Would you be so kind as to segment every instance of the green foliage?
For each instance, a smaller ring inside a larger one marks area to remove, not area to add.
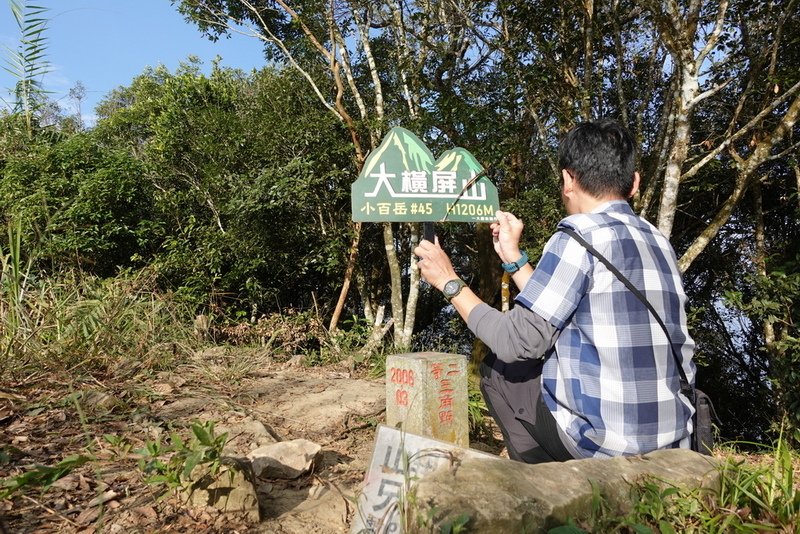
[[[124,146],[144,162],[153,190],[161,247],[154,261],[165,282],[195,306],[210,306],[215,313],[232,306],[228,314],[255,306],[265,311],[291,307],[306,307],[313,302],[312,292],[323,301],[332,300],[346,249],[348,220],[347,193],[352,173],[347,141],[338,125],[320,110],[319,105],[296,88],[302,82],[292,75],[266,70],[247,76],[238,71],[213,66],[210,76],[201,75],[196,64],[186,64],[173,74],[161,68],[145,72],[128,87],[117,91],[103,103],[96,134],[116,146]]]
[[[548,530],[546,534],[586,534],[586,531],[576,526],[570,517],[567,524],[556,527]]]
[[[143,272],[135,274],[128,278],[119,277],[115,279],[84,279],[80,293],[60,306],[62,314],[56,317],[57,336],[50,338],[43,336],[43,340],[55,343],[50,349],[64,355],[66,362],[83,369],[100,371],[113,369],[120,373],[126,368],[128,359],[136,355],[142,359],[138,364],[145,364],[145,368],[157,368],[165,364],[178,349],[174,344],[181,341],[181,329],[173,330],[180,316],[174,316],[176,309],[171,309],[169,301],[152,292],[153,276]],[[82,355],[80,360],[72,360],[76,355]]]
[[[221,320],[267,316],[273,311],[306,308],[315,300],[329,303],[338,292],[349,228],[347,204],[351,166],[348,145],[338,125],[323,113],[314,99],[298,98],[298,78],[268,70],[248,75],[214,66],[210,77],[200,74],[198,65],[188,63],[173,74],[162,68],[148,71],[127,87],[114,92],[100,108],[101,122],[92,131],[33,136],[30,140],[18,126],[18,114],[0,116],[0,143],[5,149],[0,157],[0,211],[20,227],[19,240],[37,275],[63,273],[75,270],[104,278],[128,269],[152,264],[155,287],[166,288],[178,299]],[[85,314],[80,330],[88,341],[93,319],[106,303],[87,301],[80,306]],[[325,337],[315,333],[316,345]],[[306,250],[298,255],[298,243]]]
[[[308,363],[322,365],[336,363],[349,358],[355,365],[364,364],[373,355],[365,350],[373,329],[369,322],[362,318],[354,316],[352,318],[342,321],[336,332],[322,339],[323,343],[320,348],[319,353],[307,359]]]
[[[2,333],[2,349],[3,358],[0,362],[0,370],[4,368],[5,357],[13,348],[13,341],[17,338],[18,330],[23,324],[25,320],[24,306],[22,300],[30,269],[30,261],[24,267],[21,255],[21,223],[8,226],[8,251],[6,255],[0,245],[0,333]]]
[[[632,511],[622,516],[615,515],[595,484],[592,517],[571,519],[567,526],[551,530],[560,534],[587,532],[681,533],[714,534],[719,533],[796,532],[800,524],[800,488],[797,484],[796,474],[800,459],[783,437],[779,437],[773,450],[771,459],[767,454],[760,465],[751,457],[746,461],[730,455],[721,465],[721,487],[718,493],[698,490],[687,491],[656,480],[648,480],[631,488]]]
[[[474,380],[468,380],[468,418],[470,433],[471,435],[478,436],[487,433],[486,426],[487,417],[489,414],[484,398],[478,386]]]
[[[135,265],[134,258],[147,257],[153,239],[152,187],[141,179],[144,167],[125,151],[102,146],[99,139],[92,133],[81,133],[51,142],[40,141],[25,151],[11,154],[7,157],[0,186],[0,208],[5,215],[19,221],[25,230],[23,241],[29,250],[36,250],[37,261],[42,268],[59,269],[78,267],[85,271],[105,276],[114,274],[119,267]]]
[[[136,452],[140,456],[139,467],[145,475],[148,483],[166,486],[169,491],[189,487],[193,481],[192,472],[199,466],[207,467],[209,476],[215,477],[223,463],[222,453],[228,438],[227,432],[216,436],[213,420],[202,423],[194,421],[191,425],[192,436],[188,444],[175,432],[170,434],[169,443],[162,444],[160,440],[147,441],[144,448]]]
[[[89,373],[97,375],[113,372],[120,378],[165,367],[187,352],[191,338],[191,331],[187,324],[191,315],[169,296],[153,291],[154,279],[152,273],[143,271],[126,274],[115,279],[103,279],[64,272],[59,280],[36,277],[27,278],[16,305],[9,296],[8,289],[11,283],[4,280],[5,291],[0,294],[0,342],[0,367],[5,375],[10,377],[28,374],[33,370],[60,373],[68,372]]]
[[[743,291],[728,291],[725,295],[728,303],[746,314],[757,324],[770,324],[774,330],[774,341],[761,349],[771,355],[773,364],[770,371],[770,379],[778,394],[779,406],[783,416],[788,423],[789,439],[800,433],[800,349],[800,308],[797,304],[800,300],[800,255],[779,265],[774,265],[767,276],[753,275],[748,278],[748,291],[746,295]]]
[[[104,434],[102,437],[104,442],[111,446],[113,452],[119,457],[126,458],[131,451],[133,446],[126,438],[111,434]]]
[[[459,534],[469,532],[468,524],[471,519],[468,514],[461,514],[451,519],[449,519],[443,522],[439,530],[440,534]]]
[[[733,509],[739,511],[736,521],[745,526],[753,524],[783,528],[787,531],[796,531],[800,526],[800,492],[795,475],[795,465],[799,459],[782,433],[773,448],[771,465],[755,465],[742,461],[730,461],[723,467],[724,482],[716,504],[722,509]]]
[[[542,179],[535,186],[509,201],[506,209],[516,214],[525,224],[523,248],[528,249],[532,255],[531,261],[536,262],[535,255],[539,253],[552,234],[559,220],[565,215],[557,191],[557,184],[554,180]]]
[[[32,488],[40,488],[42,492],[46,491],[53,483],[70,473],[72,470],[92,460],[92,457],[84,455],[71,455],[58,462],[55,466],[51,466],[37,465],[20,475],[8,477],[0,480],[0,500],[8,498],[17,492]]]
[[[0,246],[0,372],[6,372],[12,362],[12,357],[18,349],[23,348],[30,329],[30,324],[24,298],[30,272],[30,260],[23,269],[23,261],[21,253],[21,227],[19,223],[14,226],[8,225],[8,251],[6,255]]]
[[[46,58],[47,40],[44,34],[48,23],[46,16],[48,8],[30,4],[24,0],[9,0],[9,5],[20,32],[20,42],[16,52],[6,48],[6,62],[8,66],[3,68],[16,79],[14,111],[20,113],[24,118],[26,132],[29,138],[33,136],[35,113],[43,107],[45,92],[41,84],[41,78],[51,70]]]

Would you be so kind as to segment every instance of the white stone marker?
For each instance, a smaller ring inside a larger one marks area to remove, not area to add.
[[[452,443],[465,448],[469,446],[467,371],[467,358],[461,355],[431,352],[421,352],[393,355],[388,356],[386,364],[387,406],[386,417],[387,426],[400,427],[403,431]]]
[[[413,483],[432,471],[447,465],[457,465],[462,459],[479,457],[494,460],[501,459],[496,456],[465,448],[458,447],[448,443],[404,432],[396,428],[380,425],[376,434],[376,440],[372,458],[362,491],[358,496],[357,507],[350,532],[352,534],[377,534],[400,533],[400,518],[402,503],[401,497]]]

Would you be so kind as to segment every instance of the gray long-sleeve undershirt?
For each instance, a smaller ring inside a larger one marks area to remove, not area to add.
[[[552,325],[537,314],[524,306],[518,304],[507,313],[503,313],[482,302],[469,313],[467,324],[468,328],[494,352],[498,359],[506,363],[531,359],[540,359],[554,344],[558,337],[559,331]]]

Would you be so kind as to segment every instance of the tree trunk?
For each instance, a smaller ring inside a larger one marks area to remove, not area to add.
[[[329,332],[333,333],[337,330],[340,317],[344,307],[356,264],[358,255],[358,250],[361,234],[361,223],[357,221],[354,225],[355,233],[351,245],[341,291],[329,324]]]
[[[800,166],[794,164],[793,168],[796,179],[797,189],[797,194],[798,210],[800,210]]]
[[[642,176],[647,178],[646,185],[643,192],[640,187],[640,191],[634,198],[634,204],[635,210],[639,212],[640,216],[646,218],[650,209],[658,187],[658,179],[666,163],[669,151],[668,144],[674,124],[671,115],[674,91],[668,94],[668,99],[664,106],[664,111],[659,122],[659,126],[654,153],[658,155],[655,161],[650,167],[649,171]]]
[[[363,270],[356,268],[354,276],[356,288],[360,296],[364,312],[364,316],[367,322],[373,326],[382,322],[385,310],[385,305],[380,303],[377,295],[372,292],[373,285],[367,281],[367,277]]]
[[[591,120],[592,116],[593,74],[594,65],[593,56],[593,31],[594,9],[594,0],[583,0],[584,14],[584,52],[582,90],[581,114],[586,121]]]
[[[664,2],[646,2],[651,5],[656,24],[675,67],[675,71],[680,81],[674,104],[676,111],[674,134],[665,174],[657,224],[660,231],[669,239],[673,227],[677,204],[682,168],[687,158],[689,145],[691,141],[691,120],[693,111],[699,101],[714,94],[726,84],[719,85],[699,94],[699,73],[710,53],[715,50],[723,29],[729,0],[718,0],[717,8],[712,31],[703,35],[704,42],[698,42],[698,24],[701,18],[701,8],[704,4],[697,0],[693,0],[684,8],[675,0],[668,0]]]
[[[755,253],[754,262],[757,268],[758,275],[765,277],[767,275],[766,260],[767,252],[766,245],[765,226],[763,214],[763,204],[761,183],[755,182],[752,188],[753,200],[753,205],[755,220]],[[774,346],[775,339],[775,335],[773,323],[766,318],[762,323],[762,328],[766,346],[768,350]]]
[[[406,304],[405,315],[403,320],[404,326],[399,340],[396,340],[396,346],[401,347],[411,347],[414,325],[415,325],[416,307],[419,295],[419,289],[420,273],[417,264],[417,257],[412,253],[419,242],[419,223],[409,223],[411,247],[410,247],[409,292]]]
[[[676,100],[677,108],[673,141],[664,177],[657,227],[666,237],[670,237],[677,208],[677,203],[682,167],[687,157],[691,134],[691,122],[692,102],[698,90],[698,81],[693,64],[681,68],[681,81]]]
[[[404,307],[402,291],[402,276],[397,253],[394,241],[394,235],[391,223],[382,223],[383,227],[383,237],[386,256],[390,274],[390,286],[391,294],[390,299],[392,310],[392,317],[394,320],[394,326],[395,338],[394,343],[396,348],[405,348],[401,343],[405,332],[404,315]]]

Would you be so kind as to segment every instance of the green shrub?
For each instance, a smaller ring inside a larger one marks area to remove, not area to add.
[[[103,279],[73,271],[64,273],[57,279],[27,275],[14,283],[15,271],[4,264],[2,291],[0,298],[0,369],[12,376],[25,373],[33,369],[47,373],[89,373],[97,375],[113,373],[118,377],[130,376],[171,365],[176,357],[187,354],[193,342],[190,313],[168,295],[155,290],[155,277],[151,271],[128,272],[114,279]]]
[[[168,444],[158,440],[145,442],[145,447],[137,452],[139,456],[139,467],[144,474],[148,483],[165,486],[170,491],[189,487],[192,482],[192,473],[197,466],[206,466],[211,477],[216,477],[224,461],[222,453],[228,438],[228,433],[216,435],[214,421],[203,422],[195,422],[191,424],[192,437],[186,443],[177,432],[171,432]]]
[[[571,522],[571,524],[551,531],[560,534],[589,532],[682,533],[710,534],[725,533],[797,532],[800,527],[800,489],[797,473],[800,468],[800,460],[782,434],[767,455],[743,457],[732,451],[721,465],[721,487],[719,493],[698,490],[688,491],[653,481],[647,481],[632,488],[633,511],[623,516],[614,516],[600,494],[595,494],[592,517]]]

